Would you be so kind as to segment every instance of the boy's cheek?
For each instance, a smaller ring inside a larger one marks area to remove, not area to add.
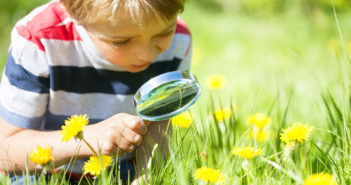
[[[161,53],[162,52],[168,49],[170,46],[172,42],[173,38],[174,35],[168,38],[160,40],[158,44],[161,49]]]

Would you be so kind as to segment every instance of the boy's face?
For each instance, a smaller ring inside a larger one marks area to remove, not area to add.
[[[177,22],[176,16],[172,19],[168,21],[160,21],[157,19],[147,19],[147,23],[142,28],[136,24],[133,23],[132,18],[122,11],[120,11],[117,16],[118,25],[111,25],[107,20],[100,21],[93,25],[89,26],[85,26],[95,46],[103,57],[112,63],[119,66],[132,73],[139,72],[145,70],[156,57],[170,46],[176,28]]]

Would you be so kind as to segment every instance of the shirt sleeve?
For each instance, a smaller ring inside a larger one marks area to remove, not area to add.
[[[177,70],[180,71],[189,71],[191,65],[192,53],[192,38],[191,33],[188,27],[184,21],[179,17],[178,17],[177,21],[177,25],[175,33],[175,42],[176,40],[175,55],[176,57],[181,59],[180,63]]]
[[[49,75],[49,67],[46,60],[45,51],[38,48],[38,44],[39,40],[36,40],[37,43],[33,43],[33,35],[28,35],[25,37],[19,33],[19,31],[15,28],[12,32],[11,39],[11,43],[4,71],[3,72],[0,84],[0,117],[9,123],[22,128],[35,129],[39,129],[47,111],[50,84]]]
[[[191,43],[188,49],[187,54],[182,60],[178,68],[178,71],[189,71],[191,66],[192,56],[192,48]]]

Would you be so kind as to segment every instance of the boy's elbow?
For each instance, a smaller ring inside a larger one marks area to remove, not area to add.
[[[0,117],[0,143],[4,142],[6,139],[22,131],[26,130],[25,128],[21,128],[13,125],[9,123]]]

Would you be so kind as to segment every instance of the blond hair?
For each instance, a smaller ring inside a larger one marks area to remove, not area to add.
[[[147,17],[153,16],[162,20],[169,20],[175,17],[179,13],[183,11],[184,7],[185,0],[60,0],[60,1],[72,18],[73,17],[79,24],[86,25],[93,24],[100,20],[108,20],[114,25],[116,24],[115,20],[115,16],[122,7],[127,12],[134,22],[140,25],[145,19]]]

